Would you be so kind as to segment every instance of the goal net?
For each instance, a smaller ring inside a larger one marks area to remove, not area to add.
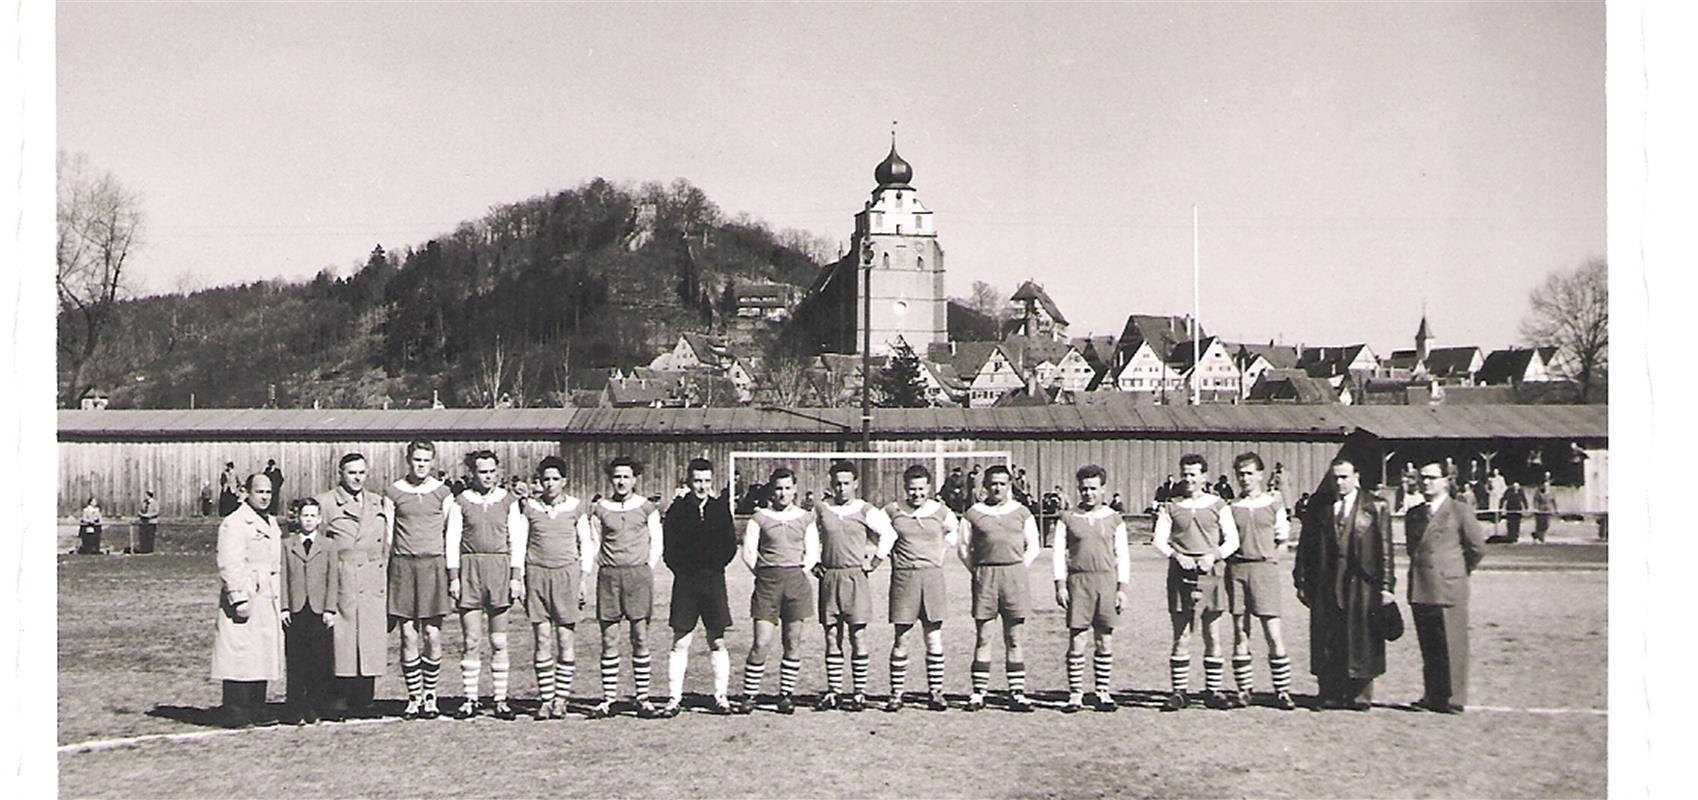
[[[728,459],[732,483],[738,499],[742,499],[751,487],[766,483],[772,471],[779,467],[788,467],[797,475],[797,499],[804,502],[811,491],[816,502],[830,494],[830,465],[838,460],[855,464],[859,474],[862,497],[880,506],[901,499],[905,491],[901,475],[911,464],[925,465],[933,473],[932,490],[935,495],[941,491],[945,478],[957,467],[965,477],[976,467],[980,472],[992,465],[1012,466],[1011,450],[949,450],[939,449],[930,451],[886,452],[825,452],[733,451]]]

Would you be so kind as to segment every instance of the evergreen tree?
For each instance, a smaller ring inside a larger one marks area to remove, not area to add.
[[[886,363],[874,376],[873,386],[878,406],[890,408],[927,408],[930,404],[926,396],[926,387],[921,374],[922,367],[917,355],[906,343],[899,341]]]

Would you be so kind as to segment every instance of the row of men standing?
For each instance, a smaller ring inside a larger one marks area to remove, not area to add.
[[[409,698],[405,716],[435,717],[441,619],[452,606],[460,612],[467,646],[461,665],[467,698],[477,698],[483,643],[489,643],[495,714],[508,717],[506,611],[520,597],[537,636],[537,674],[544,715],[563,713],[563,699],[552,690],[572,684],[572,634],[596,551],[604,701],[591,714],[606,714],[617,689],[619,623],[628,623],[637,696],[646,701],[650,667],[645,628],[652,603],[652,570],[663,550],[674,572],[672,677],[681,684],[682,662],[698,618],[709,631],[717,701],[723,703],[730,665],[722,634],[730,624],[722,570],[737,554],[734,539],[699,535],[703,526],[730,531],[728,503],[709,504],[708,485],[690,487],[698,502],[674,502],[663,536],[655,506],[633,492],[637,469],[630,461],[608,465],[614,495],[586,512],[560,493],[565,465],[542,469],[545,502],[520,504],[498,487],[495,455],[480,453],[475,489],[457,498],[432,474],[433,446],[417,441],[408,446],[410,473],[378,495],[364,490],[365,460],[355,453],[341,459],[339,486],[301,507],[302,534],[284,543],[274,520],[258,512],[273,500],[264,475],[249,478],[249,501],[220,528],[219,567],[224,583],[213,673],[225,681],[226,706],[246,714],[256,702],[253,683],[278,679],[279,650],[288,652],[291,704],[314,718],[327,701],[313,664],[332,663],[342,700],[355,714],[370,707],[374,678],[384,672],[388,626],[402,627],[402,665]],[[1302,537],[1295,576],[1300,600],[1311,607],[1313,666],[1325,705],[1366,707],[1373,677],[1384,671],[1384,643],[1373,625],[1374,613],[1391,598],[1393,566],[1388,511],[1383,501],[1357,489],[1354,466],[1344,459],[1333,466],[1333,511],[1304,521],[1322,535]],[[1427,703],[1442,711],[1461,704],[1466,677],[1466,574],[1478,560],[1477,526],[1436,497],[1411,516],[1412,600],[1424,656],[1431,646]],[[783,683],[794,685],[791,603],[807,604],[790,571],[762,573],[771,559],[757,536],[743,548],[756,577],[756,642],[744,675],[758,687],[766,648],[783,620]],[[524,546],[526,534],[559,527],[542,540],[574,544],[571,554]],[[843,631],[828,640],[828,679],[834,651],[841,672]],[[856,685],[862,685],[866,659],[856,641]],[[923,586],[913,593],[921,617],[942,619],[925,609]],[[928,674],[933,662],[933,626],[927,625]],[[981,695],[980,654],[975,652],[975,695]],[[285,626],[289,645],[264,633]],[[461,705],[460,716],[478,714],[476,702]],[[1438,664],[1451,687],[1432,682]],[[897,588],[893,581],[892,622],[897,621]],[[314,657],[327,642],[332,658]],[[1436,535],[1435,523],[1456,535]],[[646,536],[618,536],[621,529]]]

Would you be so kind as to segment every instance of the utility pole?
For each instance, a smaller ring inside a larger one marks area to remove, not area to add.
[[[872,419],[870,401],[871,365],[870,348],[871,336],[870,332],[871,304],[870,284],[874,255],[870,238],[864,235],[860,257],[862,264],[862,290],[863,300],[862,335],[861,439],[862,452],[870,452],[870,427]]]

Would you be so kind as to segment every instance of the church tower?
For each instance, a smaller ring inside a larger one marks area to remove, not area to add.
[[[1425,365],[1430,349],[1429,343],[1434,339],[1424,312],[1418,330],[1415,335],[1415,362],[1418,366]]]
[[[870,319],[870,349],[873,355],[888,354],[899,339],[924,358],[930,345],[948,343],[948,322],[944,280],[944,253],[938,242],[933,213],[923,204],[913,186],[913,167],[897,153],[894,132],[890,152],[874,169],[875,188],[855,218],[850,250],[824,269],[793,317],[793,330],[819,351],[852,354],[861,352],[863,319]],[[862,281],[870,276],[870,307],[863,295]]]
[[[876,186],[862,210],[856,214],[851,251],[865,268],[870,257],[871,347],[873,354],[888,353],[899,337],[923,357],[931,343],[947,343],[947,303],[944,284],[944,254],[938,240],[932,212],[922,203],[912,184],[913,168],[897,153],[894,132],[889,154],[874,170]],[[855,311],[856,333],[862,319],[862,292],[857,291]],[[860,336],[856,336],[852,352],[859,352]],[[868,273],[858,270],[857,279]]]

